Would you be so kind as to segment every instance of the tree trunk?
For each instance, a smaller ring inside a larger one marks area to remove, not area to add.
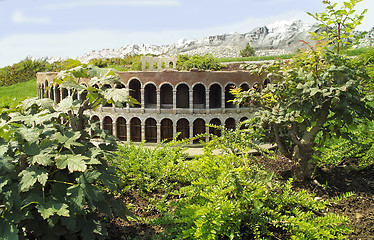
[[[310,161],[312,157],[313,153],[313,149],[311,145],[296,145],[294,148],[292,157],[293,163],[294,161],[293,172],[294,176],[299,180],[304,180],[311,179],[313,174],[314,168],[313,164]]]

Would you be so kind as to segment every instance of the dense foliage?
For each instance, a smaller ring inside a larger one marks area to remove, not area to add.
[[[220,64],[216,58],[214,58],[211,54],[207,54],[202,56],[200,55],[191,55],[193,56],[185,55],[178,55],[177,68],[179,70],[190,70],[194,68],[202,70],[211,70],[216,71],[221,69],[222,65]]]
[[[349,28],[341,27],[340,35],[330,34],[319,36],[319,40],[315,46],[306,43],[309,48],[289,61],[277,63],[267,68],[269,78],[273,81],[262,89],[254,89],[240,93],[234,89],[234,93],[238,96],[237,102],[248,102],[258,108],[256,115],[252,120],[252,126],[257,129],[263,140],[276,143],[280,151],[286,156],[294,160],[294,174],[301,179],[312,177],[314,166],[309,163],[314,153],[314,149],[317,145],[317,136],[323,136],[318,139],[320,144],[332,136],[350,138],[349,126],[356,125],[363,121],[374,119],[374,109],[369,104],[369,99],[362,85],[369,77],[362,65],[356,64],[350,59],[339,53],[348,35],[344,35],[344,30],[351,31],[350,27],[355,26],[351,24]],[[349,5],[345,4],[342,11],[336,10],[341,14],[345,8],[352,9],[359,0],[352,0]],[[330,1],[323,1],[328,4],[329,14],[334,15],[334,5],[330,5]],[[263,67],[254,71],[261,75],[265,72]],[[315,17],[323,16],[323,20],[327,19],[329,15],[323,14]],[[333,24],[335,19],[332,17],[328,23]],[[347,18],[351,15],[352,11],[346,12]],[[332,44],[334,48],[328,48]],[[335,46],[334,41],[338,41]],[[357,22],[361,21],[360,17]]]
[[[127,94],[120,89],[111,90],[80,86],[75,80],[84,77],[104,84],[118,81],[118,76],[111,71],[89,67],[88,69],[78,68],[60,73],[56,82],[61,86],[75,91],[79,94],[86,91],[87,99],[75,100],[70,96],[56,105],[51,99],[27,99],[18,108],[1,108],[0,144],[0,239],[58,239],[63,236],[67,239],[95,239],[107,233],[101,216],[126,218],[129,213],[125,205],[115,195],[117,187],[120,182],[114,170],[104,159],[104,155],[109,155],[118,148],[115,139],[99,129],[97,125],[89,122],[85,114],[85,110],[94,109],[105,101],[122,102],[127,101]],[[99,135],[101,142],[95,145],[91,142],[91,134]]]

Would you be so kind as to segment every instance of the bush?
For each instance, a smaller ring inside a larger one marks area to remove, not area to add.
[[[195,68],[203,70],[211,70],[216,71],[221,69],[222,67],[216,58],[214,58],[211,54],[207,54],[202,56],[198,55],[189,56],[187,55],[178,55],[177,68],[179,70],[189,70],[193,68]]]
[[[217,139],[205,149],[205,154],[191,161],[184,162],[185,169],[179,173],[191,181],[191,185],[181,188],[177,195],[182,196],[175,204],[175,214],[171,217],[176,225],[169,231],[171,235],[175,234],[177,239],[294,239],[343,239],[345,235],[353,232],[348,225],[348,219],[334,214],[326,214],[325,211],[329,201],[316,201],[313,194],[304,191],[296,191],[292,189],[292,178],[284,183],[277,181],[271,173],[261,170],[261,166],[253,164],[253,160],[245,158],[236,154],[216,155],[212,154],[214,145],[221,146],[223,138],[236,139],[238,134],[243,134],[237,131],[223,133],[223,137]],[[350,196],[352,193],[347,193],[344,197]]]
[[[255,52],[255,49],[254,51],[253,46],[252,48],[248,42],[246,46],[243,50],[240,51],[240,56],[243,57],[247,57],[254,56]]]

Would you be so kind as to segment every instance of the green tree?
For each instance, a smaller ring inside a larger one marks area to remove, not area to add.
[[[251,124],[256,127],[258,135],[265,140],[275,142],[282,153],[293,160],[294,165],[293,169],[295,176],[301,179],[311,178],[314,168],[310,161],[314,152],[314,148],[333,135],[350,138],[349,126],[357,124],[361,121],[374,119],[374,110],[368,103],[368,98],[361,83],[367,81],[368,76],[363,66],[355,64],[348,58],[338,53],[346,43],[344,35],[337,36],[327,35],[319,40],[315,46],[305,43],[310,47],[291,60],[283,63],[277,63],[268,68],[268,77],[273,81],[259,91],[254,89],[246,92],[238,93],[238,89],[233,91],[238,97],[235,101],[239,103],[247,101],[259,108]],[[335,22],[338,26],[341,19],[362,19],[362,14],[356,17],[352,16],[354,10],[348,11],[338,11],[342,18],[336,18],[334,10],[322,15],[329,25]],[[348,3],[344,3],[345,7],[353,6],[362,0],[352,0]],[[258,74],[264,74],[264,67],[256,70]],[[330,1],[323,1],[328,5],[327,9],[331,10]],[[350,25],[351,29],[357,25]],[[336,47],[330,49],[331,44]],[[318,144],[317,139],[321,140]]]
[[[243,50],[240,51],[240,55],[241,57],[245,57],[254,56],[255,52],[255,49],[254,51],[253,46],[252,48],[248,42],[246,46]]]
[[[86,98],[77,100],[70,96],[64,99],[57,105],[50,99],[28,99],[16,108],[0,108],[1,127],[0,131],[0,239],[96,239],[107,235],[103,217],[119,217],[125,219],[130,213],[121,199],[117,198],[115,192],[120,182],[113,168],[105,161],[104,156],[113,154],[117,147],[115,139],[97,126],[94,122],[90,122],[85,114],[87,110],[94,109],[106,101],[120,104],[128,100],[128,94],[122,89],[99,89],[81,86],[78,82],[83,78],[91,79],[90,85],[98,83],[102,85],[119,83],[119,76],[110,70],[90,66],[86,68],[79,67],[68,71],[60,72],[55,82],[65,88],[70,89],[75,93],[87,93]],[[101,140],[96,146],[91,141],[91,134],[99,136]]]
[[[221,69],[222,67],[221,65],[216,58],[215,58],[210,54],[206,54],[202,56],[200,55],[187,56],[189,55],[178,55],[177,68],[179,70],[189,70],[193,68],[195,68],[203,70],[211,70],[216,71]]]

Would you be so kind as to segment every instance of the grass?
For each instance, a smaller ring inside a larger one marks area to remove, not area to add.
[[[36,97],[37,93],[36,78],[35,78],[27,82],[24,82],[4,87],[0,87],[0,107],[3,106],[8,105],[12,103],[21,101],[26,98],[31,97]]]
[[[268,60],[285,59],[293,58],[294,54],[287,54],[287,55],[269,56],[257,56],[245,57],[227,58],[219,58],[218,61],[221,62],[232,62],[249,61],[255,61]]]

